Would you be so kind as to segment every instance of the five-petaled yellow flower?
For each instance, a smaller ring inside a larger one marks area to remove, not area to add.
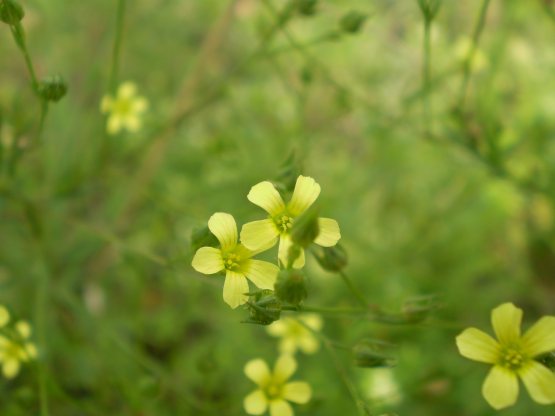
[[[280,337],[279,349],[283,353],[294,354],[299,349],[306,354],[311,354],[316,352],[319,348],[319,342],[311,330],[316,331],[320,331],[323,325],[323,322],[320,316],[316,314],[303,314],[298,317],[298,319],[286,317],[274,322],[266,328],[268,333],[273,336]]]
[[[489,404],[496,409],[500,409],[513,405],[517,400],[519,388],[518,377],[522,380],[532,399],[541,404],[548,404],[555,403],[555,374],[534,359],[545,353],[555,350],[555,316],[547,316],[542,318],[521,336],[520,330],[522,311],[511,303],[505,303],[492,310],[491,318],[493,328],[498,340],[475,328],[466,329],[455,339],[460,352],[464,357],[493,365],[482,387],[482,393]]]
[[[0,335],[0,362],[2,365],[2,371],[4,376],[9,379],[14,378],[19,372],[21,364],[29,361],[37,357],[37,351],[35,345],[27,340],[31,334],[31,327],[26,321],[20,321],[15,324],[15,330],[13,336],[7,337],[9,336]]]
[[[291,200],[286,204],[277,190],[271,182],[267,181],[262,182],[252,187],[247,197],[249,201],[264,209],[269,215],[268,219],[251,222],[244,225],[241,231],[241,241],[247,248],[254,250],[267,245],[273,246],[279,237],[279,244],[278,257],[282,264],[288,266],[288,253],[292,243],[290,235],[295,219],[301,215],[313,204],[320,194],[321,187],[312,177],[298,176]],[[318,222],[320,232],[314,243],[326,247],[334,246],[341,237],[338,223],[332,219],[319,217]],[[304,250],[301,249],[300,256],[294,261],[293,268],[303,268],[305,261]]]
[[[261,359],[252,360],[247,363],[244,370],[247,377],[257,384],[259,388],[248,395],[244,401],[244,406],[247,413],[253,415],[261,415],[266,412],[269,407],[270,416],[293,416],[293,410],[288,401],[300,404],[305,404],[310,400],[312,393],[311,387],[308,383],[299,381],[287,382],[287,381],[295,371],[297,366],[296,361],[290,355],[283,355],[277,359],[273,373],[270,371],[266,363]]]
[[[235,308],[248,300],[249,287],[247,278],[261,289],[273,289],[280,268],[275,265],[265,261],[251,259],[255,255],[269,248],[264,246],[256,250],[250,250],[241,244],[237,242],[238,236],[236,223],[232,215],[225,213],[216,213],[209,218],[208,227],[218,240],[221,248],[203,247],[197,250],[192,262],[193,268],[202,274],[213,274],[224,271],[226,275],[223,291],[223,299],[231,308]]]
[[[119,87],[115,98],[109,95],[104,96],[101,102],[101,113],[109,113],[107,124],[107,129],[108,133],[113,135],[118,133],[123,128],[131,132],[136,132],[141,128],[142,122],[141,118],[143,113],[148,109],[148,101],[143,97],[137,95],[137,88],[135,84],[131,82],[124,82]]]

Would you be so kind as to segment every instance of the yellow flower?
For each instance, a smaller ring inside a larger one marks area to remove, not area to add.
[[[282,355],[277,361],[273,372],[270,371],[266,363],[261,359],[252,360],[247,363],[244,369],[246,376],[258,385],[259,388],[249,394],[244,401],[244,407],[247,413],[253,415],[260,415],[266,412],[269,407],[270,416],[293,416],[293,410],[288,401],[300,404],[306,403],[310,400],[312,393],[310,385],[305,382],[286,382],[295,371],[297,366],[296,362],[290,355]]]
[[[286,205],[279,193],[271,182],[267,181],[262,182],[252,187],[247,197],[249,201],[264,209],[269,215],[268,219],[246,223],[241,230],[241,241],[248,248],[252,250],[262,246],[273,246],[279,238],[279,244],[278,257],[282,264],[287,265],[288,252],[292,244],[290,232],[296,217],[300,216],[313,204],[320,194],[320,186],[312,177],[298,176],[291,200]],[[334,246],[341,237],[338,223],[334,219],[324,218],[318,218],[320,233],[314,242],[320,246],[329,247]],[[304,250],[301,249],[301,253],[292,266],[301,269],[305,262]]]
[[[109,113],[107,125],[107,129],[108,133],[113,135],[118,133],[123,127],[131,132],[135,132],[139,130],[142,124],[141,117],[148,107],[148,101],[143,97],[137,95],[137,88],[135,84],[131,82],[125,82],[119,86],[115,99],[110,94],[103,97],[100,108],[102,113]]]
[[[192,262],[193,268],[202,274],[214,274],[225,270],[226,276],[223,291],[223,300],[233,308],[245,303],[248,298],[249,287],[247,278],[261,289],[273,289],[279,270],[277,266],[268,262],[252,259],[253,256],[267,249],[268,247],[253,251],[246,248],[241,244],[237,242],[238,235],[236,223],[232,215],[225,213],[216,213],[209,219],[208,227],[218,240],[221,248],[203,247],[197,250]]]
[[[20,321],[15,325],[16,335],[12,339],[0,334],[0,362],[2,365],[2,371],[4,376],[9,379],[14,378],[19,372],[21,364],[29,361],[37,356],[36,346],[34,344],[27,341],[31,334],[31,327],[26,321]]]
[[[467,37],[459,38],[454,47],[456,57],[459,61],[464,63],[469,58],[472,51],[473,45],[472,39]],[[476,47],[474,50],[474,54],[470,63],[470,68],[472,71],[479,72],[485,69],[489,66],[489,62],[487,57],[484,53],[480,48]]]
[[[522,316],[522,310],[516,307],[511,303],[505,303],[492,310],[491,319],[497,340],[485,333],[475,328],[466,329],[455,339],[459,350],[464,357],[493,365],[482,387],[482,393],[489,404],[496,409],[500,409],[513,405],[517,400],[519,388],[518,377],[522,380],[532,399],[541,404],[548,404],[555,403],[555,374],[533,358],[543,354],[555,350],[555,316],[547,316],[542,318],[531,327],[525,334],[521,336],[520,327]]]
[[[315,331],[322,330],[323,322],[320,316],[316,314],[302,314],[298,319],[286,317],[274,322],[267,327],[267,332],[271,335],[277,337],[281,337],[279,348],[282,353],[293,354],[299,349],[306,354],[311,354],[316,352],[319,348],[319,342],[310,329],[308,329],[305,325]]]

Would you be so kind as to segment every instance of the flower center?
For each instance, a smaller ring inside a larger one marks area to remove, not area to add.
[[[273,399],[280,398],[282,395],[282,391],[283,389],[281,385],[274,383],[270,383],[272,384],[267,385],[265,389],[265,392],[269,399]]]
[[[114,112],[120,115],[126,115],[130,113],[131,111],[132,105],[132,101],[128,99],[117,99],[114,105]]]
[[[526,359],[525,355],[521,352],[519,348],[514,346],[509,346],[501,349],[500,360],[500,365],[511,370],[518,370]]]
[[[9,360],[15,360],[19,361],[21,356],[22,350],[22,349],[18,344],[13,342],[9,342],[4,348],[2,352],[4,356],[6,361]]]
[[[286,213],[281,213],[283,214],[278,215],[273,218],[274,222],[281,233],[285,233],[287,232],[292,228],[293,224],[293,218]]]
[[[225,269],[228,270],[234,271],[238,269],[240,265],[241,257],[237,254],[233,252],[229,253],[228,253],[223,256],[224,264]]]

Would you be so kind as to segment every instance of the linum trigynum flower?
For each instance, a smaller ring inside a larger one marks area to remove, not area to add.
[[[31,334],[31,327],[26,321],[20,321],[16,323],[13,329],[7,327],[10,317],[8,312],[5,307],[0,306],[0,327],[2,327],[0,338],[0,362],[2,366],[2,372],[5,378],[11,379],[15,377],[19,372],[21,364],[29,361],[37,357],[37,351],[35,345],[27,340]]]
[[[270,416],[293,416],[293,411],[291,406],[288,401],[300,404],[306,403],[310,400],[312,393],[311,387],[308,383],[299,381],[293,382],[286,382],[296,370],[297,364],[293,357],[287,355],[283,355],[277,359],[273,373],[270,371],[266,363],[261,359],[252,360],[247,363],[244,370],[247,377],[258,385],[258,389],[249,394],[244,401],[244,406],[247,413],[253,415],[261,415],[266,412],[269,407]]]
[[[247,278],[261,289],[273,289],[279,268],[275,265],[265,261],[252,259],[253,256],[267,249],[267,247],[255,251],[247,249],[241,244],[237,242],[238,236],[236,223],[232,215],[225,213],[216,213],[208,220],[208,227],[218,240],[221,248],[203,247],[197,250],[192,262],[193,268],[202,274],[213,274],[224,271],[226,275],[223,290],[223,299],[232,309],[244,303],[248,300],[249,287]]]
[[[313,204],[320,194],[321,187],[312,177],[298,176],[291,200],[286,204],[277,190],[271,182],[267,181],[262,182],[252,187],[247,197],[249,201],[264,209],[269,215],[268,219],[251,222],[244,225],[241,232],[241,241],[248,248],[252,250],[269,245],[273,246],[279,238],[278,258],[284,266],[288,267],[288,253],[292,243],[290,235],[295,219],[301,215]],[[326,247],[334,246],[341,237],[338,223],[334,219],[324,218],[318,218],[319,234],[314,241],[318,245]],[[303,268],[305,261],[304,250],[301,249],[299,257],[293,263],[294,268]]]
[[[267,331],[270,335],[281,338],[279,345],[280,352],[285,353],[294,354],[299,349],[306,354],[311,354],[316,352],[319,348],[319,341],[311,330],[316,331],[320,331],[323,325],[323,322],[320,316],[316,314],[303,314],[296,318],[286,317],[274,322],[267,327]]]
[[[534,359],[545,353],[555,350],[555,316],[547,316],[540,319],[526,332],[521,336],[520,330],[522,311],[511,303],[505,303],[494,309],[491,316],[492,325],[498,340],[475,328],[466,329],[458,336],[456,340],[459,351],[464,357],[493,365],[482,387],[482,393],[489,404],[496,409],[501,409],[512,405],[517,401],[519,388],[518,378],[520,377],[533,400],[541,404],[548,404],[555,403],[555,374]]]
[[[108,133],[113,135],[118,133],[123,128],[131,132],[135,132],[140,129],[142,122],[141,117],[148,107],[148,101],[143,97],[137,95],[137,88],[135,84],[131,82],[124,82],[119,87],[115,98],[109,95],[104,96],[101,102],[101,113],[109,113],[107,124],[107,129]]]

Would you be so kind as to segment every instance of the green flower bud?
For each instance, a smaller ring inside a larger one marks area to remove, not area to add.
[[[47,101],[51,101],[56,102],[65,96],[67,92],[67,85],[64,81],[60,75],[54,75],[56,76],[49,77],[41,81],[38,87],[38,93],[40,97]]]
[[[442,0],[417,0],[422,13],[426,19],[430,21],[434,19],[438,12],[441,5]]]
[[[24,11],[21,5],[13,0],[0,0],[0,20],[10,25],[15,25],[23,19],[24,15]]]
[[[216,237],[212,234],[207,226],[202,227],[194,228],[191,234],[190,242],[192,251],[195,252],[202,247],[218,247],[219,243]]]
[[[359,32],[361,29],[368,16],[367,15],[354,10],[344,15],[340,20],[339,24],[342,31],[346,33],[350,33],[353,34]]]
[[[292,151],[287,159],[280,168],[276,180],[278,188],[282,190],[287,193],[292,193],[295,187],[297,179],[302,173],[302,163],[299,156],[297,152]]]
[[[242,323],[251,323],[261,325],[268,325],[275,321],[280,319],[281,309],[281,304],[278,299],[274,296],[273,292],[269,290],[260,290],[250,294],[251,299],[247,304],[249,311],[249,318]]]
[[[299,217],[295,219],[291,232],[291,239],[293,243],[301,247],[307,247],[317,238],[320,232],[318,221],[318,207],[313,205]]]
[[[294,305],[299,305],[307,296],[307,292],[304,275],[300,270],[290,269],[286,270],[281,270],[278,276],[274,287],[277,298],[282,301]]]
[[[342,245],[339,243],[332,247],[319,247],[315,253],[315,257],[318,262],[323,269],[328,271],[335,272],[339,272],[347,266],[348,262],[348,257],[346,251]]]
[[[297,5],[299,13],[302,15],[307,16],[311,16],[315,14],[317,10],[317,6],[318,0],[298,0],[298,5]]]
[[[362,341],[353,347],[353,355],[356,366],[367,368],[394,367],[396,364],[396,359],[385,353],[387,349],[392,347],[392,345],[381,341]]]
[[[427,318],[432,311],[438,308],[437,299],[433,294],[429,296],[423,296],[412,298],[404,302],[402,308],[402,312],[408,322],[414,323],[421,322]]]

